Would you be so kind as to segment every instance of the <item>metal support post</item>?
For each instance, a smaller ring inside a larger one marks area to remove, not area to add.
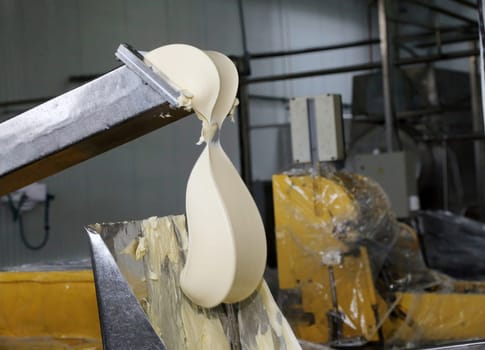
[[[320,176],[320,164],[318,151],[317,128],[316,121],[315,102],[315,98],[307,98],[307,113],[309,133],[310,149],[310,155],[312,166],[313,176]]]
[[[473,124],[473,132],[479,134],[484,134],[484,125],[482,116],[482,112],[480,96],[480,85],[478,69],[478,60],[476,56],[470,56],[470,82],[471,100]],[[474,143],[475,171],[479,212],[480,219],[485,219],[485,183],[484,179],[485,173],[485,143],[477,139]],[[476,49],[477,44],[473,42],[472,49]]]
[[[442,177],[443,197],[443,209],[448,210],[449,208],[449,189],[448,166],[448,141],[445,137],[442,142],[442,149],[443,153],[442,160]]]
[[[249,108],[249,101],[248,86],[240,83],[238,97],[239,101],[238,110],[238,125],[239,131],[240,153],[241,174],[244,181],[250,190],[252,189],[252,173],[251,154]]]
[[[387,151],[390,152],[394,151],[394,137],[396,137],[397,144],[399,145],[395,122],[396,122],[393,97],[392,81],[393,57],[393,51],[390,32],[389,31],[387,19],[388,11],[388,0],[378,0],[378,7],[379,32],[380,40],[380,47],[382,70],[383,88],[384,106],[385,122],[386,144]]]

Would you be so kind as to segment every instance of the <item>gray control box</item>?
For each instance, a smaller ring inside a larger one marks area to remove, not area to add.
[[[387,194],[391,202],[393,208],[398,218],[403,218],[408,217],[411,211],[419,209],[419,200],[417,194],[417,186],[415,160],[411,153],[407,152],[394,152],[389,153],[358,155],[355,159],[355,171],[368,177],[379,183]]]

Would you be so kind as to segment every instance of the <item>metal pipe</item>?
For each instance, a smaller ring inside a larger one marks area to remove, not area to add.
[[[479,38],[478,33],[474,34],[469,34],[458,37],[446,39],[440,39],[440,44],[441,46],[449,44],[453,44],[462,42],[473,41],[477,41]],[[429,42],[425,42],[416,44],[415,47],[418,48],[426,48],[436,46],[436,42],[435,41],[431,41]]]
[[[299,49],[280,51],[269,52],[255,53],[250,54],[249,57],[252,59],[261,59],[277,57],[284,56],[295,55],[308,53],[325,51],[341,49],[357,47],[361,46],[378,44],[381,41],[378,39],[370,39],[366,40],[355,41],[337,44]]]
[[[290,127],[290,123],[271,123],[267,124],[253,125],[249,128],[252,130],[253,129],[258,129],[277,128],[288,128]]]
[[[451,0],[459,4],[466,6],[475,10],[477,9],[477,4],[472,2],[470,2],[466,0]]]
[[[441,114],[452,111],[455,112],[459,111],[463,112],[464,111],[468,111],[469,109],[468,107],[458,106],[452,105],[454,106],[449,106],[433,107],[415,110],[410,110],[398,112],[396,114],[399,119],[407,119],[429,115]]]
[[[392,74],[393,64],[391,42],[389,38],[389,30],[387,21],[388,7],[387,0],[378,0],[378,13],[379,35],[381,39],[380,48],[382,72],[382,82],[384,105],[385,128],[386,142],[386,147],[388,152],[392,152],[394,149],[394,136],[397,135],[395,123],[396,121],[394,107],[392,81]]]
[[[374,63],[368,63],[346,66],[310,71],[283,74],[242,79],[240,84],[245,85],[250,84],[295,79],[345,73],[357,71],[371,70],[381,68],[381,62],[376,62]],[[479,54],[477,50],[465,50],[459,51],[417,57],[405,58],[394,63],[398,66],[413,65],[413,64],[426,63],[443,60],[447,60],[468,57]]]
[[[442,54],[442,35],[440,31],[438,30],[436,30],[435,33],[435,44],[437,49],[437,53],[440,54]],[[436,15],[435,18],[436,20]]]
[[[311,159],[313,175],[318,177],[320,174],[320,166],[318,149],[317,130],[316,118],[315,103],[315,98],[309,98],[306,100],[308,127],[309,136],[310,152],[310,159]]]
[[[443,156],[442,159],[442,175],[443,197],[443,208],[448,211],[449,199],[449,190],[448,169],[448,142],[446,139],[442,141]]]
[[[362,46],[380,44],[380,39],[376,38],[374,39],[370,39],[343,43],[323,46],[319,46],[300,49],[267,52],[253,53],[249,54],[249,59],[262,59],[294,55],[326,51],[350,48]],[[434,35],[436,30],[443,32],[459,31],[468,27],[442,27],[434,28],[433,26],[401,19],[390,19],[395,22],[424,27],[433,31],[426,33],[422,33],[422,35],[427,36]],[[411,35],[413,36],[402,36],[405,40],[417,35],[415,34]]]
[[[249,110],[249,96],[248,87],[240,84],[238,91],[238,97],[239,101],[238,110],[238,127],[240,147],[240,161],[242,178],[251,192],[252,190],[252,173],[251,154]],[[238,0],[238,9],[240,24],[243,53],[243,71],[239,70],[239,75],[244,74],[250,74],[250,54],[247,45],[246,26],[245,28],[244,12],[242,0]]]
[[[369,1],[367,5],[367,32],[368,30],[367,36],[369,40],[372,38],[373,34],[373,28],[372,23],[373,25],[372,16],[373,11],[372,6],[372,2]],[[373,48],[370,44],[368,47],[369,59],[370,62],[373,62]]]
[[[445,15],[462,21],[471,24],[475,24],[476,26],[477,22],[476,21],[452,11],[432,4],[428,2],[426,2],[422,0],[404,0],[415,5],[422,7],[424,7],[432,11],[440,13]]]
[[[462,26],[442,27],[437,27],[430,31],[411,34],[402,35],[396,36],[396,40],[400,42],[407,41],[413,41],[421,39],[435,36],[437,29],[441,34],[450,33],[457,33],[472,34],[477,31],[477,27],[474,25],[470,25],[466,26]]]
[[[398,43],[398,47],[404,51],[408,53],[413,57],[419,57],[419,55],[411,48],[407,45],[402,43]]]
[[[238,127],[240,147],[240,156],[241,172],[242,178],[250,190],[252,189],[252,175],[251,152],[250,132],[249,109],[249,105],[248,86],[246,85],[240,84],[238,94],[239,103],[238,108]]]
[[[485,111],[485,51],[484,53],[485,47],[485,32],[484,17],[483,4],[483,0],[478,0],[478,6],[479,28],[479,37],[480,57],[480,61],[479,59],[480,64],[479,68],[481,79],[481,84],[482,90],[481,88],[482,106],[482,113]],[[485,115],[482,114],[483,122],[485,123]]]
[[[329,45],[312,47],[290,50],[284,50],[269,52],[252,53],[247,56],[251,59],[264,59],[285,56],[295,55],[318,52],[342,49],[351,48],[362,46],[380,44],[380,38],[375,38],[373,39],[361,40]],[[442,27],[434,28],[433,26],[402,19],[390,19],[393,21],[400,23],[419,26],[433,30],[430,32],[403,36],[399,36],[398,38],[409,39],[414,37],[434,35],[436,30],[443,32],[461,31],[469,27]]]
[[[433,107],[415,110],[408,110],[404,111],[396,112],[396,115],[399,120],[403,119],[408,119],[430,115],[442,114],[448,112],[465,112],[469,111],[469,106],[456,106],[451,106]],[[382,120],[379,120],[379,118],[383,119],[383,114],[373,113],[368,113],[366,118],[360,119],[353,118],[354,121],[371,123],[375,123],[382,124]]]
[[[455,59],[468,57],[473,56],[477,56],[480,51],[473,49],[471,50],[463,50],[446,53],[442,53],[425,56],[419,57],[413,58],[415,57],[405,58],[400,60],[395,64],[399,66],[414,65],[412,64],[427,63],[437,61]]]
[[[471,100],[473,123],[473,132],[483,134],[484,132],[484,127],[480,97],[480,84],[479,77],[478,60],[476,56],[472,56],[470,59],[470,84]],[[483,220],[485,217],[485,183],[484,179],[485,173],[485,146],[483,142],[475,141],[474,144],[475,171],[476,183],[479,211],[479,218]],[[477,44],[473,42],[472,48],[476,49]]]
[[[419,22],[401,18],[388,18],[388,21],[400,24],[418,27],[427,29],[435,31],[436,29],[432,24],[424,23]]]
[[[480,350],[484,348],[485,344],[485,340],[481,339],[479,340],[472,340],[452,343],[433,346],[414,348],[409,350],[466,350]]]
[[[317,76],[336,74],[356,71],[369,70],[373,69],[380,68],[380,63],[366,63],[362,64],[332,68],[301,72],[285,74],[267,76],[263,76],[251,78],[247,78],[242,80],[242,84],[249,84],[256,83],[269,82],[281,80],[285,80],[303,78]]]
[[[249,99],[251,99],[265,101],[278,102],[285,103],[289,103],[289,98],[285,97],[272,96],[266,95],[260,95],[251,94],[249,95]]]
[[[247,58],[249,57],[249,53],[247,45],[246,27],[245,26],[244,14],[242,0],[238,0],[238,9],[239,17],[241,32],[241,36],[243,52],[244,56]]]

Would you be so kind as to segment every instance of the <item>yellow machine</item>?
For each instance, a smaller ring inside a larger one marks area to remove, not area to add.
[[[89,269],[79,271],[66,271],[6,272],[0,273],[0,350],[8,349],[23,350],[31,349],[42,350],[72,349],[79,350],[102,350],[97,304],[94,285],[93,273]]]
[[[324,176],[292,175],[281,174],[273,176],[273,187],[279,279],[283,311],[292,325],[298,337],[313,342],[347,346],[377,343],[401,346],[485,338],[485,284],[477,282],[460,282],[427,268],[422,257],[416,233],[409,227],[398,222],[393,215],[386,195],[378,185],[363,176],[336,172],[331,172]]]

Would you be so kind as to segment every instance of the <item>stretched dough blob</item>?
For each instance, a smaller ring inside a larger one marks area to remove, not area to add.
[[[147,53],[144,57],[145,62],[157,72],[165,76],[182,91],[189,92],[192,97],[192,107],[199,117],[206,117],[211,115],[219,93],[220,85],[218,72],[211,60],[203,51],[189,45],[181,44],[173,44],[160,47]]]
[[[266,243],[264,227],[257,208],[250,194],[233,165],[223,150],[219,140],[219,133],[224,120],[234,106],[238,83],[238,73],[233,63],[225,55],[212,51],[204,52],[186,45],[169,45],[150,52],[147,56],[152,64],[176,84],[179,88],[188,90],[193,96],[193,107],[203,123],[201,139],[206,142],[206,146],[193,168],[187,185],[186,200],[186,209],[189,238],[186,263],[180,277],[181,288],[193,302],[204,307],[214,307],[222,302],[229,303],[237,302],[249,296],[257,287],[261,281],[266,261]]]

